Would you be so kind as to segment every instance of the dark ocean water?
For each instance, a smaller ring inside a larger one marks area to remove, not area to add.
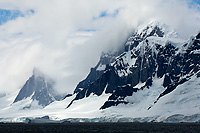
[[[32,124],[12,123],[4,123],[0,124],[0,133],[116,133],[127,133],[131,132],[142,133],[174,133],[178,132],[179,133],[200,133],[200,123],[78,123],[48,124]]]

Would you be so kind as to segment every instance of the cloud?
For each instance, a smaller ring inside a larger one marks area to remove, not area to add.
[[[19,10],[22,12],[29,10],[33,10],[34,14],[23,17],[19,17],[14,20],[9,21],[0,27],[0,83],[0,92],[6,92],[8,93],[18,91],[29,77],[31,76],[33,68],[36,67],[56,81],[56,88],[59,92],[71,93],[79,81],[85,78],[89,71],[91,66],[95,66],[102,51],[120,48],[124,43],[129,35],[140,25],[144,25],[153,20],[158,20],[163,22],[176,29],[180,36],[182,38],[186,39],[197,33],[200,27],[200,13],[197,7],[190,7],[190,1],[184,0],[128,0],[58,0],[60,1],[52,0],[5,0],[0,0],[0,9]]]

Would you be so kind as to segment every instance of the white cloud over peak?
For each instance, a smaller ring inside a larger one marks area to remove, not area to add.
[[[34,10],[34,14],[23,17],[19,17],[0,26],[0,81],[0,92],[8,92],[18,91],[29,77],[31,76],[33,68],[36,67],[56,81],[56,89],[60,92],[71,93],[75,87],[77,83],[85,77],[89,71],[91,66],[94,66],[97,62],[102,51],[118,47],[123,44],[127,37],[140,25],[144,25],[153,20],[157,20],[167,24],[176,29],[180,37],[186,39],[197,33],[200,28],[200,12],[197,5],[190,9],[189,1],[185,0],[129,0],[47,0],[0,0],[0,8],[24,11],[29,10]]]

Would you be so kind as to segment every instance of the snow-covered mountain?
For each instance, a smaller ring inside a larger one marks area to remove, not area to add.
[[[64,99],[63,98],[63,96],[56,94],[56,93],[53,87],[54,83],[51,79],[49,79],[37,69],[34,69],[33,71],[33,75],[27,80],[25,84],[21,89],[18,94],[13,103],[19,102],[19,101],[27,99],[30,99],[31,103],[25,106],[24,109],[26,108],[30,108],[34,105],[32,104],[35,103],[44,107],[55,101]]]
[[[163,64],[168,63],[170,64],[170,62],[162,62],[162,58],[165,54],[165,50],[171,50],[171,44],[167,38],[177,38],[177,33],[164,24],[161,24],[157,22],[154,22],[138,30],[131,35],[128,39],[124,46],[124,49],[117,53],[120,55],[116,58],[117,54],[114,56],[102,56],[99,62],[95,68],[92,68],[92,70],[86,79],[84,81],[80,82],[88,85],[81,88],[79,92],[75,90],[77,93],[76,97],[68,106],[69,108],[73,101],[81,99],[89,96],[93,93],[99,96],[105,91],[105,93],[113,94],[109,98],[104,104],[101,108],[102,109],[121,103],[129,103],[123,100],[126,96],[131,96],[133,92],[137,92],[139,90],[152,85],[152,80],[155,76],[161,78],[163,77],[163,74],[160,75],[161,68]],[[103,69],[100,69],[100,74],[88,82],[86,83],[85,82],[95,73],[97,73],[99,68],[102,68],[104,65]],[[140,83],[145,84],[139,88],[135,87]],[[107,59],[111,59],[105,63],[101,63]],[[166,82],[163,87],[166,87]],[[177,46],[172,46],[173,48]]]
[[[124,52],[114,59],[114,61],[106,65],[103,70],[101,76],[87,85],[87,86],[76,93],[74,98],[67,107],[67,109],[73,108],[73,106],[85,106],[78,104],[82,99],[88,99],[95,96],[100,97],[104,95],[108,95],[108,99],[104,99],[103,104],[98,108],[101,110],[113,112],[118,112],[119,116],[121,114],[126,116],[123,109],[126,106],[132,109],[132,113],[145,112],[144,115],[153,111],[156,112],[160,109],[161,110],[165,109],[164,113],[171,112],[175,113],[177,110],[172,103],[174,103],[178,108],[183,109],[182,111],[184,115],[188,113],[187,107],[188,101],[193,101],[194,105],[189,109],[194,110],[188,114],[193,114],[198,112],[200,103],[199,98],[195,97],[191,98],[191,95],[200,93],[196,84],[199,80],[200,64],[200,33],[195,36],[192,36],[188,41],[184,40],[178,39],[177,33],[170,29],[165,25],[161,25],[160,23],[154,22],[132,34],[124,46],[125,47]],[[170,104],[166,101],[161,106],[160,101],[168,97],[173,97],[174,101],[168,99],[173,109],[166,109],[165,106]],[[180,94],[173,94],[179,92]],[[131,117],[135,115],[128,115]],[[193,87],[190,86],[194,83]],[[123,110],[120,113],[119,110]],[[85,102],[87,105],[87,100]],[[178,98],[175,96],[178,95]]]
[[[199,113],[200,109],[200,102],[199,98],[200,92],[199,86],[200,80],[200,32],[187,40],[178,39],[178,33],[171,29],[166,25],[158,22],[154,22],[145,26],[141,26],[131,35],[118,51],[112,51],[108,53],[103,52],[98,63],[95,67],[94,67],[83,81],[79,82],[74,91],[73,95],[67,95],[63,100],[55,95],[53,86],[54,82],[46,77],[40,72],[35,70],[32,77],[30,77],[22,88],[11,106],[7,107],[0,111],[0,122],[2,117],[6,116],[8,111],[11,115],[9,119],[16,121],[24,121],[28,117],[36,118],[48,115],[50,120],[63,120],[79,122],[81,121],[92,122],[131,122],[135,121],[142,122],[158,121],[171,122],[196,122],[200,121],[200,117]],[[32,106],[35,106],[35,100],[38,105],[45,107],[38,110],[31,109]],[[1,94],[0,99],[5,99],[9,96]],[[9,118],[3,118],[4,121]],[[24,113],[22,116],[21,111]]]

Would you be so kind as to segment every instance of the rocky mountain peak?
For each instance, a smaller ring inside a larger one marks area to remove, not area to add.
[[[152,36],[157,37],[176,37],[176,33],[175,31],[170,29],[167,25],[159,23],[160,22],[154,21],[143,27],[138,27],[138,31],[137,29],[127,40],[125,44],[123,44],[122,49],[120,49],[117,51],[102,52],[102,54],[97,65],[93,68],[91,68],[90,72],[86,78],[87,79],[85,79],[78,83],[74,92],[74,93],[78,93],[79,92],[90,85],[93,82],[99,78],[103,74],[106,69],[106,65],[107,67],[109,64],[114,62],[116,58],[125,52],[127,52],[131,50],[136,47],[148,37]]]
[[[114,61],[106,66],[101,75],[97,79],[90,83],[84,88],[77,93],[76,96],[68,106],[68,108],[73,105],[74,101],[88,97],[92,94],[99,96],[105,92],[106,94],[110,94],[109,98],[105,102],[100,109],[108,108],[112,106],[116,106],[119,104],[132,104],[125,98],[133,95],[137,95],[137,91],[142,91],[148,89],[153,89],[156,95],[150,96],[155,98],[153,103],[149,103],[145,106],[147,110],[151,109],[153,105],[157,103],[159,99],[168,94],[169,94],[179,86],[186,82],[190,81],[191,77],[195,75],[199,75],[200,67],[200,58],[199,54],[200,46],[200,33],[193,38],[188,41],[176,39],[171,35],[176,35],[175,32],[169,32],[169,30],[165,31],[166,26],[161,25],[158,26],[156,22],[151,26],[146,26],[143,30],[139,30],[133,34],[132,34],[125,45],[125,50],[123,53],[116,57]],[[161,83],[159,90],[155,90],[152,86],[158,81]]]
[[[25,99],[30,98],[32,102],[33,101],[37,101],[39,105],[43,106],[44,107],[48,105],[54,101],[56,100],[60,100],[64,97],[62,96],[57,95],[53,87],[54,87],[54,82],[45,76],[44,75],[42,72],[37,69],[34,69],[33,71],[33,75],[29,78],[19,92],[13,103],[15,103]],[[25,108],[30,108],[31,106],[31,104],[24,107]]]

